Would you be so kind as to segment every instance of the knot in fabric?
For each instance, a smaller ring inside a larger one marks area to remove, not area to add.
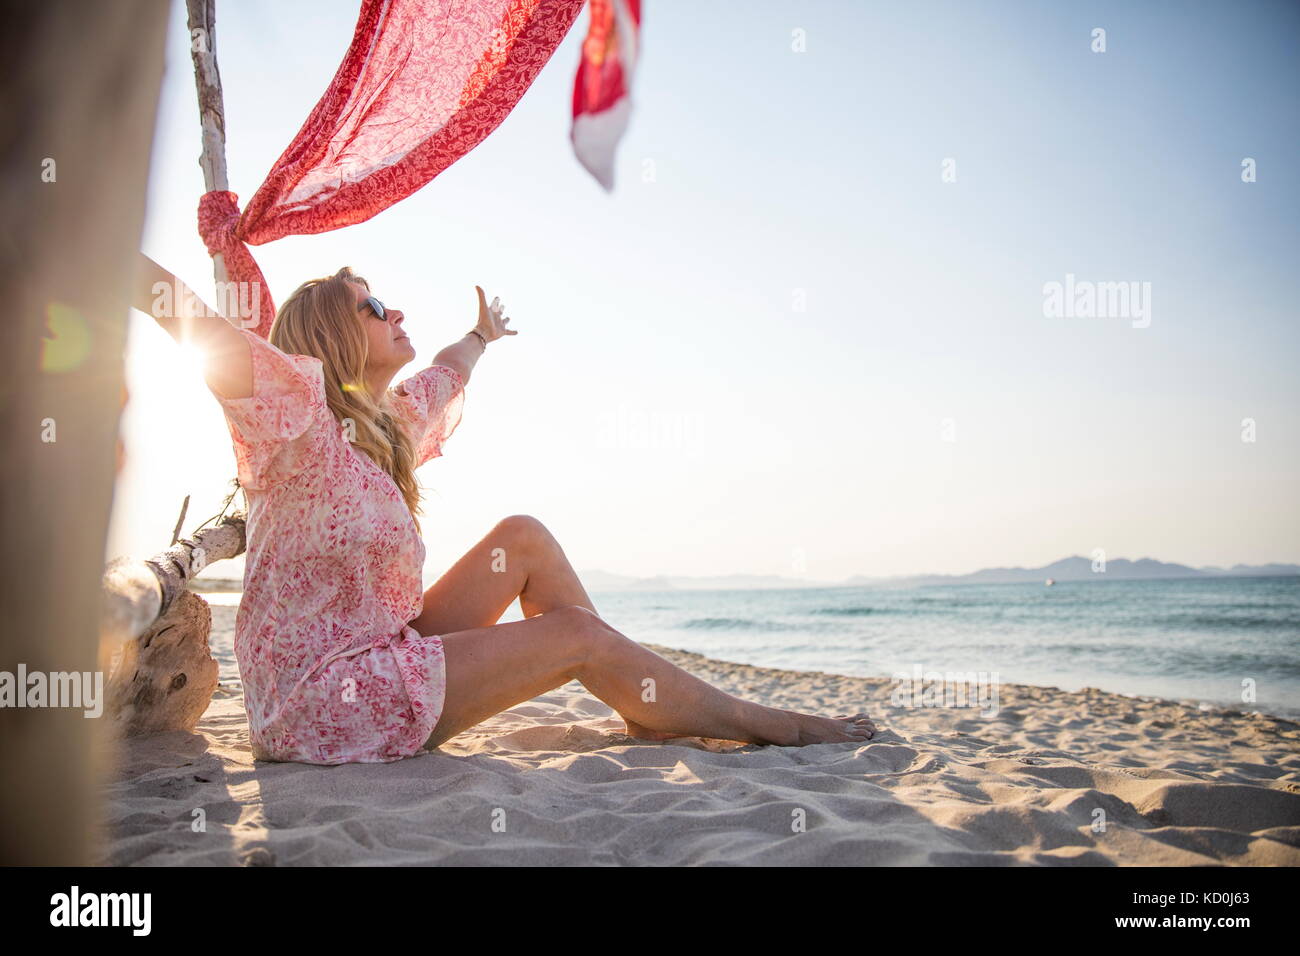
[[[198,212],[199,233],[210,255],[228,255],[240,242],[237,231],[241,216],[237,195],[228,191],[213,191],[201,195]]]

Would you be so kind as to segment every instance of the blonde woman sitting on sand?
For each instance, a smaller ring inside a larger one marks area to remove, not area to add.
[[[345,267],[333,276],[304,283],[281,305],[267,341],[212,314],[158,319],[172,336],[197,344],[205,356],[205,380],[225,411],[248,504],[246,572],[234,639],[255,758],[321,764],[394,761],[436,746],[500,712],[576,679],[621,716],[629,736],[653,740],[694,735],[785,746],[864,741],[876,730],[865,714],[832,718],[793,712],[742,700],[711,686],[629,639],[602,620],[558,543],[538,520],[521,514],[504,518],[426,591],[420,577],[426,550],[418,528],[419,492],[413,471],[436,456],[460,421],[465,383],[490,342],[515,333],[480,288],[477,325],[437,354],[433,364],[390,388],[393,378],[416,356],[400,311],[373,297],[366,281]],[[147,259],[138,278],[136,302],[149,313],[154,282],[180,283]],[[496,623],[517,597],[525,620]],[[654,701],[641,697],[646,679],[654,681]],[[494,555],[506,555],[505,571],[494,570]]]

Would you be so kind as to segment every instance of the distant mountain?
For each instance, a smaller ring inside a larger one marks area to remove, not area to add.
[[[1252,566],[1239,564],[1228,570],[1212,567],[1201,568],[1201,570],[1214,576],[1261,576],[1265,577],[1280,576],[1292,576],[1300,573],[1300,565],[1271,563],[1266,565]]]
[[[579,577],[585,588],[590,591],[613,590],[623,590],[630,589],[640,579],[632,577],[614,574],[598,570],[579,572]]]
[[[953,583],[1011,583],[1040,581],[1051,578],[1057,581],[1112,580],[1141,580],[1236,576],[1300,576],[1300,564],[1273,564],[1258,566],[1237,565],[1228,571],[1217,568],[1198,568],[1146,558],[1135,561],[1122,558],[1106,560],[1103,571],[1093,571],[1091,559],[1080,556],[1073,556],[1039,568],[1006,568],[986,569],[965,575],[949,576],[918,576],[906,580],[916,584]]]
[[[1229,569],[1214,567],[1197,568],[1145,558],[1136,561],[1120,558],[1105,561],[1105,571],[1092,571],[1092,559],[1073,555],[1039,568],[990,568],[962,575],[922,575],[876,578],[857,575],[836,582],[769,575],[739,574],[707,577],[665,576],[638,578],[593,571],[580,572],[580,578],[589,590],[765,589],[872,586],[907,587],[934,585],[1024,583],[1044,582],[1048,577],[1060,582],[1104,580],[1141,580],[1241,576],[1300,576],[1300,564],[1236,565]]]
[[[1002,568],[986,569],[963,575],[950,576],[932,575],[910,578],[911,583],[923,584],[982,583],[990,584],[1001,583],[1041,582],[1050,577],[1059,582],[1103,579],[1164,579],[1208,576],[1207,572],[1180,564],[1167,563],[1145,558],[1134,561],[1120,558],[1106,561],[1103,570],[1093,571],[1093,560],[1080,556],[1073,556],[1039,568]]]

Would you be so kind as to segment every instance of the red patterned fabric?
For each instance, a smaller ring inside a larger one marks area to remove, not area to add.
[[[256,283],[247,287],[241,301],[251,305],[253,295],[257,296],[256,324],[250,324],[252,309],[246,317],[242,316],[240,324],[264,338],[268,338],[275,310],[269,288],[259,267],[248,248],[236,235],[240,216],[236,196],[233,192],[214,191],[202,195],[199,206],[199,232],[210,256],[223,255],[229,281]],[[224,298],[218,294],[218,301]]]
[[[292,234],[320,233],[364,221],[413,193],[485,139],[512,110],[567,33],[585,0],[363,0],[354,38],[329,88],[239,217],[233,193],[211,193],[200,202],[200,231],[209,250],[225,256],[230,281],[266,283],[244,243],[257,245]],[[274,312],[268,292],[258,331],[265,338]]]
[[[630,90],[639,52],[641,13],[640,0],[590,0],[590,20],[575,81],[571,138],[577,158],[607,191],[612,191],[614,184],[613,168],[615,151],[627,127],[631,108]]]

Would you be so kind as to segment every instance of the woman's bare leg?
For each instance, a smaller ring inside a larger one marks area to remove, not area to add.
[[[433,585],[425,591],[422,615],[410,623],[422,634],[444,634],[492,626],[518,597],[526,619],[563,607],[581,606],[595,613],[595,606],[556,539],[540,521],[528,515],[512,515],[499,522]],[[623,715],[627,734],[644,739],[666,739],[671,734],[659,733],[640,725]]]
[[[499,522],[437,581],[425,591],[422,615],[410,623],[421,634],[442,634],[494,625],[517,597],[526,619],[562,607],[577,605],[595,612],[594,605],[556,539],[539,520],[526,515],[512,515]]]
[[[443,712],[427,745],[432,747],[502,711],[576,679],[630,722],[665,735],[702,736],[758,743],[796,746],[814,743],[864,741],[872,736],[876,727],[863,715],[839,719],[796,713],[741,700],[702,681],[621,634],[584,606],[567,606],[522,621],[442,634],[447,672],[447,689]]]

